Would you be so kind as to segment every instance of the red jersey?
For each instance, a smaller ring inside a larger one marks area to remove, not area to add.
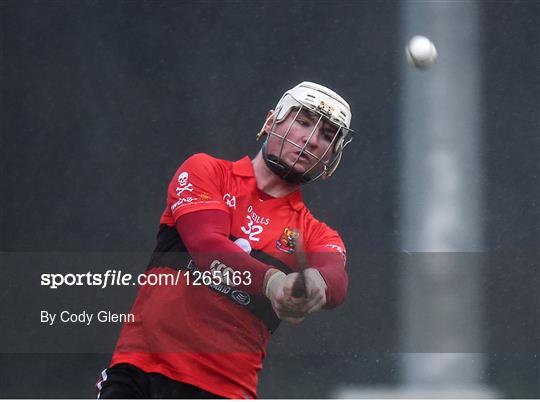
[[[196,286],[183,279],[174,286],[141,286],[132,310],[136,322],[124,324],[110,366],[120,363],[131,363],[146,372],[156,372],[178,381],[188,383],[220,396],[239,399],[256,397],[257,382],[269,337],[279,322],[268,301],[262,294],[262,284],[247,289],[249,294],[240,290],[218,290],[205,286]],[[315,219],[305,207],[299,190],[281,198],[261,199],[250,159],[246,157],[236,162],[221,160],[202,154],[196,154],[185,161],[176,172],[168,188],[167,206],[161,218],[161,230],[156,251],[182,254],[182,243],[175,226],[177,219],[186,214],[204,210],[220,210],[229,214],[231,225],[230,239],[247,243],[251,246],[251,256],[288,273],[297,269],[294,251],[294,240],[301,232],[306,252],[330,252],[345,255],[345,249],[338,233]],[[327,306],[332,307],[343,301],[346,285],[345,258],[340,266],[332,267],[333,273],[320,272],[327,282]],[[175,263],[168,264],[158,259],[151,261],[148,273],[176,273],[178,268]]]

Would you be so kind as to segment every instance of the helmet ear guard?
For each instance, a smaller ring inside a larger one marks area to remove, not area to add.
[[[262,138],[267,135],[267,132],[265,130],[265,125],[263,125],[263,126],[259,132],[258,132],[256,136],[256,140],[258,141]]]
[[[338,166],[341,160],[343,148],[344,140],[344,136],[338,133],[339,137],[334,146],[333,152],[337,155],[336,156],[333,162],[326,166],[324,167],[326,168],[322,177],[323,179],[327,179],[328,178],[334,173]]]
[[[340,131],[347,131],[344,133],[338,133],[339,137],[334,146],[334,152],[336,156],[335,160],[329,164],[328,169],[324,171],[323,179],[330,177],[334,173],[338,166],[341,161],[343,149],[352,141],[352,135],[355,133],[351,130],[342,130]]]

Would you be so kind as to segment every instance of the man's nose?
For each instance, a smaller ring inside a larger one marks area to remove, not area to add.
[[[307,144],[309,148],[316,148],[319,144],[320,128],[318,125],[317,127],[306,130],[305,135],[303,140],[304,144]]]

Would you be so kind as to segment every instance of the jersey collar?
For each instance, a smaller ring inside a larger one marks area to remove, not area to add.
[[[292,208],[296,210],[297,211],[301,210],[304,206],[303,200],[302,197],[300,190],[297,190],[286,197]]]
[[[250,157],[246,156],[238,161],[233,162],[232,169],[233,174],[238,176],[247,177],[254,177],[254,172]],[[300,190],[298,190],[284,197],[289,203],[293,209],[297,211],[301,210],[304,206],[302,196]]]
[[[250,159],[249,156],[245,156],[245,157],[237,161],[233,162],[232,169],[233,174],[238,175],[236,176],[250,177],[254,177],[254,173],[252,164]]]

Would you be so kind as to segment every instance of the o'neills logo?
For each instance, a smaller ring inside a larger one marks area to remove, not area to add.
[[[289,254],[291,254],[295,251],[296,241],[299,236],[299,232],[296,231],[286,226],[283,233],[280,238],[276,243],[276,246],[279,250]]]

